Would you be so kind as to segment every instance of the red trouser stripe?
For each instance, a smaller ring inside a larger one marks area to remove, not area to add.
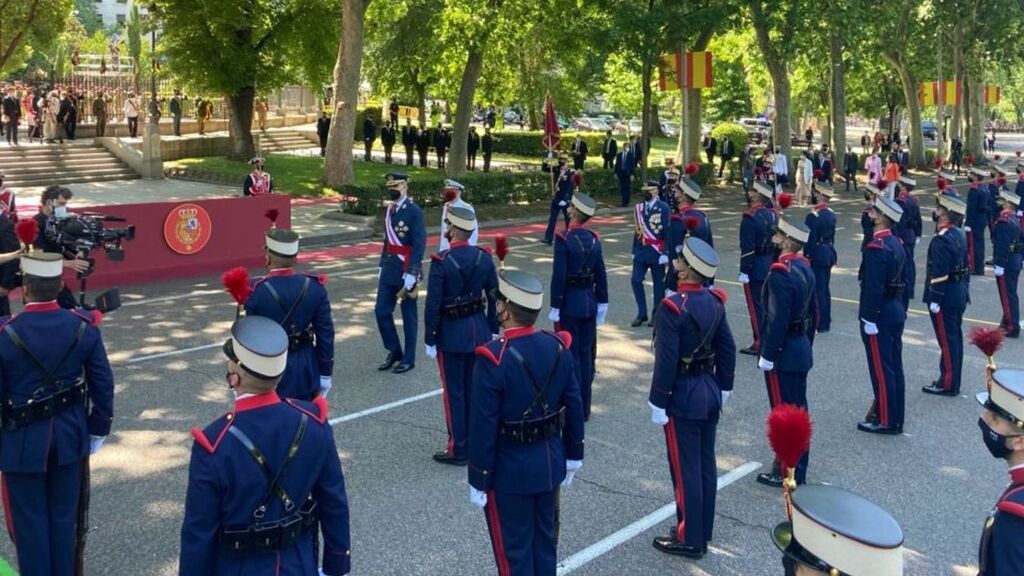
[[[16,544],[15,528],[9,498],[9,493],[7,485],[7,478],[5,473],[0,476],[0,492],[2,492],[2,502],[8,533],[12,543]]]
[[[676,530],[676,539],[680,542],[685,542],[685,517],[686,513],[685,500],[685,493],[682,472],[679,457],[679,448],[675,432],[675,428],[674,419],[670,417],[668,423],[664,427],[668,449],[670,465],[675,482],[674,491],[677,508],[682,519],[678,524]]]
[[[454,457],[454,440],[451,415],[451,410],[449,400],[448,389],[446,380],[443,353],[444,352],[438,351],[437,358],[440,371],[440,377],[442,385],[443,402],[445,421],[448,434],[448,440],[446,446],[446,451],[449,457]]]
[[[773,370],[771,371],[765,372],[765,375],[768,386],[770,405],[771,409],[779,406],[782,402],[780,385],[777,372]]]
[[[491,530],[492,542],[492,546],[495,556],[499,576],[512,576],[508,560],[505,553],[498,510],[495,495],[493,491],[487,491],[487,503],[485,507],[485,513]]]
[[[885,374],[882,365],[878,343],[877,335],[868,335],[872,368],[875,372],[877,384],[877,399],[879,415],[879,419],[882,426],[888,426],[889,424]]]
[[[759,334],[759,329],[753,296],[748,281],[748,283],[743,284],[744,293],[749,315],[754,341],[754,346],[757,347],[760,341]]]
[[[937,314],[933,314],[936,322],[936,333],[940,346],[942,363],[943,365],[942,386],[944,390],[950,390],[952,385],[952,372],[950,352],[943,317],[941,311]]]
[[[973,231],[966,234],[967,238],[968,247],[969,267],[971,272],[973,272],[975,268],[975,259],[974,246]]]
[[[1008,299],[1008,294],[1005,275],[996,278],[997,280],[997,286],[1000,297],[1003,312],[1002,327],[1007,330],[1012,331],[1016,328],[1013,325],[1012,316]]]

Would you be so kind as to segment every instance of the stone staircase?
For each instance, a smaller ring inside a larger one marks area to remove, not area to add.
[[[254,135],[258,135],[260,150],[260,154],[265,155],[271,153],[306,149],[319,147],[315,133],[307,131],[293,130],[270,130],[261,133],[257,130],[254,130]]]
[[[5,185],[16,189],[34,186],[47,186],[53,184],[111,181],[140,178],[138,174],[100,145],[90,144],[48,144],[24,146],[13,148],[0,147],[0,171],[6,175]]]

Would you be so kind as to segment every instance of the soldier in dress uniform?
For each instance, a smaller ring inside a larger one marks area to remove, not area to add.
[[[993,457],[1006,460],[1012,481],[999,498],[985,522],[979,549],[979,576],[1011,576],[1024,573],[1024,517],[1024,371],[1003,369],[989,373],[989,391],[977,393],[977,400],[985,409],[978,422],[982,432],[982,440]]]
[[[710,220],[705,213],[696,207],[702,192],[700,186],[687,177],[672,186],[673,199],[670,205],[675,208],[671,218],[666,242],[672,255],[680,253],[684,240],[689,237],[699,238],[713,247],[713,237]],[[675,258],[671,258],[666,268],[665,292],[666,297],[675,292],[676,281]]]
[[[740,269],[739,280],[743,286],[754,342],[748,347],[740,350],[740,354],[759,355],[761,338],[764,321],[764,312],[761,299],[762,289],[770,267],[777,255],[777,250],[772,241],[777,223],[777,214],[765,204],[773,198],[773,191],[771,187],[762,182],[754,182],[754,193],[751,197],[751,208],[743,213],[740,226]]]
[[[860,282],[859,317],[863,342],[867,353],[869,370],[875,399],[864,421],[857,424],[858,429],[866,432],[892,435],[903,433],[905,382],[902,358],[902,336],[907,313],[904,303],[906,252],[898,238],[892,233],[892,229],[902,218],[902,208],[886,195],[878,195],[870,212],[874,230],[871,241],[864,248],[858,278]]]
[[[698,559],[707,553],[707,544],[712,539],[717,487],[717,475],[715,459],[715,436],[720,414],[733,389],[736,358],[736,346],[729,325],[725,307],[726,293],[718,288],[708,288],[707,283],[715,276],[719,260],[714,249],[698,238],[687,238],[675,259],[678,272],[678,293],[664,299],[658,310],[655,334],[655,361],[648,403],[653,423],[664,428],[676,507],[676,521],[668,536],[655,537],[653,546],[663,552]]]
[[[36,250],[21,256],[25,306],[22,314],[0,318],[0,395],[4,399],[0,414],[0,467],[3,483],[3,501],[9,534],[16,549],[22,576],[69,576],[80,573],[85,540],[89,483],[89,455],[97,452],[110,432],[113,417],[114,379],[99,329],[100,313],[61,309],[56,298],[62,288],[63,256]]]
[[[246,314],[269,318],[282,325],[289,339],[289,349],[287,368],[280,378],[276,392],[281,397],[309,401],[318,396],[326,396],[331,387],[334,362],[334,328],[329,297],[325,287],[327,276],[307,273],[297,274],[295,269],[299,248],[299,235],[290,230],[273,227],[265,234],[265,264],[268,274],[256,283],[245,305]]]
[[[837,253],[835,247],[836,216],[828,203],[834,195],[834,188],[830,182],[817,182],[816,187],[820,200],[805,218],[804,225],[810,232],[804,248],[804,255],[810,261],[815,280],[814,284],[817,303],[817,321],[816,332],[823,333],[830,331],[831,321],[831,297],[830,284],[832,269],[837,264]]]
[[[780,218],[772,242],[779,247],[781,253],[776,262],[771,265],[763,287],[762,304],[765,314],[758,365],[764,374],[771,409],[783,404],[788,404],[807,409],[807,376],[813,366],[812,343],[816,327],[817,301],[815,286],[815,274],[802,252],[809,239],[810,231],[804,224]],[[784,480],[780,462],[776,459],[771,472],[758,474],[757,482],[779,488]],[[795,479],[798,485],[805,483],[809,457],[807,450],[796,465]]]
[[[882,193],[881,189],[872,184],[867,184],[864,189],[864,197],[867,203],[862,212],[860,223],[862,230],[862,236],[861,251],[863,251],[867,245],[872,240],[874,232],[874,221],[872,215],[874,208],[875,201]]]
[[[1018,292],[1018,281],[1022,265],[1022,254],[1024,247],[1019,219],[1016,214],[1021,201],[1020,197],[1007,190],[1000,190],[1000,199],[1001,211],[992,231],[994,273],[1003,313],[1000,325],[1007,337],[1018,338],[1020,333],[1020,322]]]
[[[668,205],[675,211],[674,200],[674,187],[679,180],[680,174],[678,170],[674,166],[674,160],[671,158],[665,158],[666,168],[660,176],[659,181],[659,198]]]
[[[645,200],[635,205],[634,214],[636,228],[633,243],[631,284],[637,308],[637,315],[631,324],[632,328],[640,326],[647,321],[649,326],[654,326],[654,314],[648,319],[648,312],[644,288],[644,280],[650,270],[654,286],[653,291],[652,305],[657,313],[657,304],[664,296],[665,267],[669,260],[669,248],[666,243],[670,222],[670,211],[668,205],[658,198],[658,182],[649,180],[641,190]]]
[[[246,178],[243,184],[243,196],[252,196],[270,194],[274,193],[273,182],[269,173],[264,171],[264,160],[260,157],[254,157],[249,162],[252,167],[252,171]]]
[[[499,336],[493,292],[497,287],[497,275],[489,250],[471,244],[469,240],[477,229],[476,214],[469,208],[453,206],[446,211],[446,235],[450,243],[445,249],[431,255],[431,261],[424,315],[426,356],[437,359],[444,393],[445,416],[448,439],[445,449],[432,455],[436,462],[461,466],[467,463],[467,440],[469,420],[469,393],[472,380],[475,348]]]
[[[574,179],[574,171],[567,165],[567,156],[563,153],[558,153],[558,166],[552,167],[546,161],[542,167],[543,171],[551,173],[553,187],[548,222],[542,242],[551,246],[559,213],[561,213],[567,228],[569,223],[568,208],[575,186]]]
[[[560,231],[555,235],[553,269],[551,283],[551,308],[549,319],[571,336],[571,351],[575,361],[583,405],[584,420],[588,420],[591,410],[592,386],[595,370],[596,328],[604,323],[608,308],[609,297],[607,277],[600,238],[597,233],[584,226],[596,212],[597,202],[588,195],[578,192],[573,195],[569,211],[571,222],[567,231]]]
[[[504,330],[503,337],[477,347],[471,398],[468,481],[470,502],[484,510],[499,576],[553,576],[556,572],[559,488],[569,486],[583,461],[584,439],[583,409],[571,347],[571,337],[565,332],[536,331],[533,326],[544,303],[543,287],[538,277],[519,271],[506,270],[498,273],[497,316]]]
[[[451,208],[459,207],[474,212],[474,207],[469,203],[463,200],[461,196],[465,188],[461,183],[452,179],[446,179],[444,185],[443,192],[444,203],[442,207],[439,247],[438,251],[441,252],[449,248],[450,242],[447,236],[448,224],[448,213]],[[478,229],[475,225],[467,242],[472,246],[476,246],[478,239]]]
[[[289,337],[276,321],[258,316],[246,316],[236,321],[223,348],[228,361],[226,379],[235,397],[233,410],[202,430],[194,427],[179,563],[180,576],[247,574],[319,574],[338,576],[350,573],[349,511],[342,469],[327,415],[327,402],[321,397],[311,402],[280,398],[274,390],[287,365]],[[322,533],[324,545],[322,566],[318,552],[317,524]]]
[[[816,484],[799,487],[791,493],[791,519],[779,524],[772,530],[772,541],[784,555],[782,561],[786,576],[903,576],[903,549],[904,535],[899,525],[888,512],[861,496],[837,486]]]
[[[933,215],[937,228],[936,234],[932,237],[928,249],[923,302],[928,305],[932,323],[940,349],[939,378],[921,389],[926,393],[940,395],[957,396],[960,390],[963,356],[963,335],[962,322],[965,309],[970,300],[967,235],[959,228],[968,207],[960,198],[939,194]]]
[[[421,263],[425,249],[425,230],[422,210],[408,195],[408,176],[403,173],[390,173],[385,176],[388,195],[391,202],[386,212],[384,226],[385,238],[380,259],[377,296],[374,310],[379,331],[388,354],[378,370],[382,371],[391,370],[398,375],[415,367],[415,345],[418,327],[418,313],[416,303],[417,290],[421,271]],[[405,350],[399,340],[394,321],[394,309],[399,300],[402,314]]]
[[[916,278],[915,249],[923,230],[923,221],[921,216],[919,203],[912,194],[917,181],[907,176],[900,176],[894,194],[895,201],[903,210],[903,216],[897,227],[898,235],[902,242],[907,253],[905,301],[905,307],[909,307],[909,303],[914,297]]]
[[[983,185],[984,176],[988,173],[981,169],[972,167],[968,179],[970,186],[967,196],[967,211],[964,229],[968,236],[970,271],[971,275],[984,275],[985,245],[984,233],[989,223],[989,206],[988,202],[989,194],[987,187]]]

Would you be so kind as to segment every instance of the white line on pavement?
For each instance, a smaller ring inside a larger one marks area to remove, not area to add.
[[[183,354],[210,349],[222,346],[222,343],[215,343],[205,345],[171,351],[144,356],[135,357],[122,362],[125,364],[131,364],[156,359]]]
[[[675,514],[675,503],[673,502],[642,518],[569,557],[558,564],[557,576],[567,575],[636,536],[655,526]],[[721,490],[740,479],[760,468],[761,464],[757,462],[749,462],[719,477],[717,483],[717,490]]]
[[[395,408],[442,394],[442,389],[437,389],[431,391],[364,410],[330,419],[329,423],[333,425],[346,422],[374,414]]]
[[[194,291],[184,294],[168,296],[148,298],[123,303],[122,307],[136,306],[149,304],[166,301],[171,301],[199,296],[209,295],[223,293],[224,289],[220,289],[216,290],[202,290]]]

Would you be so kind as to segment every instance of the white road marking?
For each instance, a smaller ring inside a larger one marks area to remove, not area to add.
[[[567,558],[557,565],[557,576],[563,576],[569,574],[604,554],[671,517],[675,514],[675,503],[672,502]],[[757,462],[749,462],[719,477],[717,481],[717,490],[719,491],[760,468],[761,464]]]
[[[224,293],[226,290],[220,289],[218,290],[199,290],[184,294],[168,296],[148,298],[122,303],[122,307],[136,306],[166,301],[173,301],[187,298]]]
[[[367,416],[395,408],[442,394],[441,388],[406,398],[350,414],[330,419],[329,423],[333,425],[350,421]]]
[[[131,364],[156,359],[210,349],[222,346],[222,343],[213,343],[199,346],[176,350],[144,356],[134,357],[120,363]]]

